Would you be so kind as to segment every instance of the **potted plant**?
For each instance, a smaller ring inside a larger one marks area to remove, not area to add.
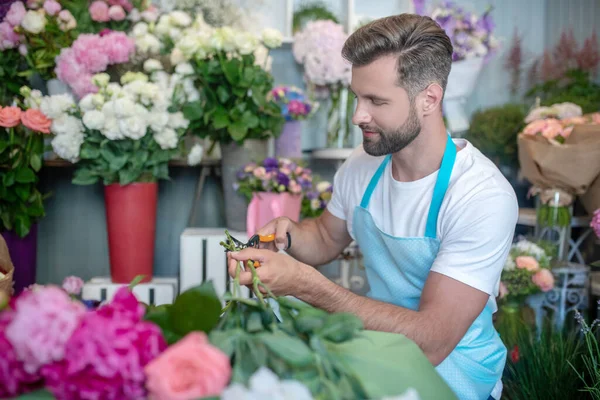
[[[302,158],[302,128],[301,121],[305,120],[313,115],[319,105],[307,99],[302,90],[294,86],[287,86],[281,85],[272,89],[269,95],[269,99],[273,99],[280,106],[282,114],[286,121],[281,134],[275,141],[275,155],[279,157],[295,158],[296,159]]]
[[[146,282],[152,278],[157,202],[158,180],[169,179],[168,161],[178,153],[182,137],[189,123],[179,109],[186,100],[180,87],[183,78],[177,74],[169,75],[161,71],[160,62],[147,64],[155,70],[148,75],[141,73],[127,73],[121,77],[121,83],[109,82],[109,76],[103,73],[95,75],[92,80],[99,92],[84,96],[78,104],[66,101],[65,97],[53,96],[50,108],[46,113],[53,120],[52,131],[56,136],[51,142],[56,155],[77,164],[73,184],[87,185],[103,182],[104,188],[111,274],[112,280],[117,283],[130,282],[136,275],[144,275]]]
[[[269,157],[257,163],[252,161],[237,172],[237,179],[234,188],[245,197],[249,204],[247,211],[247,233],[249,238],[259,229],[273,219],[278,217],[285,216],[297,222],[300,218],[303,195],[307,188],[312,188],[312,171],[286,158],[279,158]]]
[[[464,102],[472,93],[484,63],[489,59],[498,45],[498,41],[493,34],[494,24],[491,15],[492,8],[490,6],[480,17],[449,1],[446,1],[435,6],[430,13],[431,18],[435,21],[444,29],[451,40],[454,51],[452,57],[453,61],[444,97],[444,113],[451,131],[460,132],[469,129],[469,120],[464,109]]]
[[[332,197],[333,187],[329,181],[323,181],[317,182],[313,181],[311,188],[307,189],[302,201],[301,214],[301,218],[315,218],[320,216],[326,208]]]
[[[226,226],[235,230],[245,230],[245,200],[232,189],[237,171],[244,164],[267,156],[267,139],[279,136],[284,123],[279,106],[272,100],[266,98],[273,85],[273,78],[268,69],[268,49],[281,46],[282,36],[278,31],[266,28],[261,37],[228,26],[215,28],[209,26],[199,17],[181,34],[171,53],[171,62],[178,64],[189,60],[192,67],[187,75],[193,78],[200,93],[199,99],[186,105],[184,112],[190,123],[190,129],[193,134],[211,140],[213,149],[216,144],[220,145],[222,164],[222,175],[225,198]]]
[[[50,133],[50,120],[38,109],[13,106],[0,108],[0,200],[0,230],[8,246],[14,262],[17,266],[14,278],[16,293],[35,282],[36,270],[37,223],[45,214],[43,201],[44,197],[38,189],[39,179],[38,173],[42,166],[42,157],[44,145],[44,134]],[[27,100],[30,92],[24,91]],[[27,101],[32,105],[38,105]]]

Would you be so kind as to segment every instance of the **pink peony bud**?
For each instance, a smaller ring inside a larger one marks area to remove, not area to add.
[[[97,0],[90,5],[89,10],[92,20],[99,22],[106,22],[110,20],[109,13],[109,8],[107,4],[103,1]]]
[[[60,12],[62,9],[61,5],[55,0],[46,0],[44,3],[43,7],[47,14],[51,16],[53,16]]]
[[[77,296],[80,295],[84,285],[84,281],[80,278],[75,276],[70,276],[65,278],[62,284],[62,287],[68,294]]]
[[[111,20],[117,21],[121,21],[125,19],[126,15],[125,11],[122,6],[118,5],[114,5],[116,6],[111,6],[109,9],[108,14]]]

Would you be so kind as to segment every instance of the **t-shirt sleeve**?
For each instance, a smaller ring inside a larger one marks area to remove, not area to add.
[[[349,161],[346,161],[336,172],[334,176],[332,197],[327,206],[329,212],[336,217],[343,220],[347,220],[346,212],[348,208],[347,197],[344,193],[345,189],[345,182],[347,178],[347,165]]]
[[[511,246],[518,217],[518,204],[514,194],[492,190],[486,194],[481,194],[463,204],[460,210],[448,210],[447,225],[441,227],[443,233],[439,251],[431,270],[452,278],[493,296],[497,296],[498,284],[503,268]]]

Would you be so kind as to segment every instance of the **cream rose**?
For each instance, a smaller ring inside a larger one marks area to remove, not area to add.
[[[21,22],[21,26],[27,31],[34,34],[38,34],[44,31],[45,26],[47,22],[43,9],[41,9],[36,11],[32,10],[27,11],[22,21]]]

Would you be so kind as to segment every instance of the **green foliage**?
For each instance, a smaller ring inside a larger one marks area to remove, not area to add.
[[[179,149],[161,149],[158,143],[154,140],[153,135],[148,134],[138,140],[129,139],[109,140],[98,131],[94,130],[88,130],[80,152],[80,160],[73,180],[73,184],[84,185],[94,184],[100,180],[105,185],[116,183],[125,185],[135,182],[155,182],[160,179],[169,179],[169,173],[168,164],[170,159],[178,154]],[[184,134],[183,130],[177,130],[179,139]]]
[[[584,386],[583,390],[589,394],[589,398],[596,400],[600,400],[600,348],[598,341],[597,333],[595,329],[600,321],[596,319],[590,327],[579,314],[575,317],[581,326],[581,330],[584,336],[584,348],[582,352],[582,360],[580,364],[572,364],[573,369]]]
[[[279,136],[285,122],[278,105],[272,100],[267,100],[267,95],[273,86],[273,76],[255,63],[255,58],[253,54],[228,57],[223,50],[211,58],[197,59],[193,62],[197,84],[201,97],[199,101],[187,104],[184,109],[184,115],[190,122],[190,131],[202,138],[209,138],[215,142],[226,144],[235,142],[241,145],[246,139],[265,139]]]
[[[581,392],[582,386],[576,371],[581,371],[583,366],[581,358],[583,347],[577,332],[554,332],[548,328],[543,331],[539,340],[531,329],[527,329],[524,324],[518,335],[518,360],[512,360],[510,347],[504,378],[504,393],[509,400],[561,399],[585,399],[590,397]]]
[[[0,91],[0,106],[7,106],[11,105],[15,96],[20,98],[21,97],[19,92],[21,87],[27,84],[27,80],[19,74],[23,69],[23,58],[15,47],[14,49],[6,49],[1,52],[0,63]]]
[[[45,215],[43,197],[38,188],[39,179],[38,174],[42,165],[42,156],[44,147],[42,134],[30,131],[21,125],[14,128],[0,128],[0,227],[5,230],[12,231],[21,237],[27,236],[32,225]]]
[[[318,20],[330,20],[336,23],[340,23],[338,19],[327,7],[323,2],[314,1],[309,3],[304,3],[294,12],[293,19],[293,33],[301,31],[307,22]]]
[[[466,138],[485,155],[498,165],[505,165],[514,167],[518,167],[518,158],[517,135],[523,129],[525,125],[524,121],[526,114],[524,106],[516,104],[507,104],[500,106],[474,112]]]
[[[592,81],[589,73],[576,69],[567,72],[564,78],[544,82],[533,87],[525,95],[530,98],[540,97],[542,106],[550,106],[557,103],[567,102],[571,102],[581,106],[584,114],[600,111],[600,85]]]

